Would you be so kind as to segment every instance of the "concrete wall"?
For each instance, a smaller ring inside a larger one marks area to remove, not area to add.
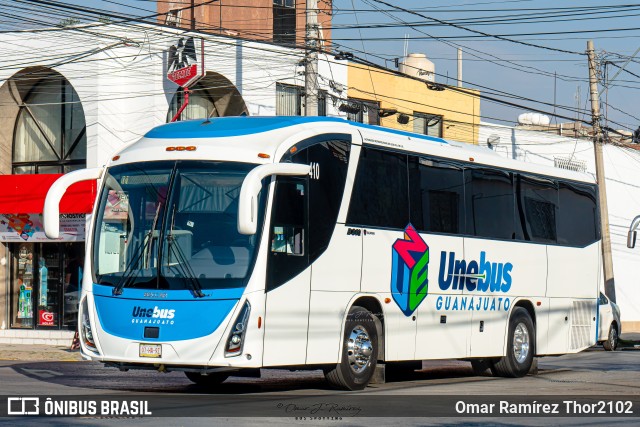
[[[626,246],[627,231],[633,218],[640,213],[640,185],[637,178],[640,161],[640,152],[633,147],[605,145],[603,149],[611,237],[617,302],[620,307],[624,332],[640,331],[640,281],[637,270],[640,265],[640,247],[629,250]],[[584,165],[588,173],[595,177],[595,160],[592,141],[588,139],[564,137],[540,131],[533,131],[492,124],[483,122],[480,128],[478,144],[486,146],[489,139],[493,141],[493,149],[501,155],[529,162],[554,166],[554,158],[570,159]]]

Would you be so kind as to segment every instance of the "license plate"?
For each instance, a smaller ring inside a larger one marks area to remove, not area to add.
[[[162,348],[161,344],[139,344],[139,356],[141,357],[156,358],[160,358],[162,355]]]

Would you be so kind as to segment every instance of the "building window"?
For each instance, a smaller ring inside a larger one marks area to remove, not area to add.
[[[190,89],[189,94],[189,102],[176,121],[182,120],[205,119],[203,118],[234,116],[245,116],[249,113],[243,98],[237,88],[227,79],[220,74],[208,72],[206,76]],[[170,122],[185,102],[185,96],[183,88],[178,88],[169,106],[166,121]]]
[[[177,121],[199,119],[207,118],[217,116],[213,98],[209,92],[205,89],[200,88],[196,86],[189,92],[189,101],[186,107],[181,114]],[[184,103],[185,99],[183,90],[181,87],[176,93],[170,105],[167,120],[170,121],[175,115],[179,109]]]
[[[340,111],[347,112],[347,116],[348,120],[366,124],[379,125],[380,121],[379,116],[380,105],[378,101],[373,101],[354,99],[350,98],[349,100],[342,104],[339,108]]]
[[[86,127],[84,113],[78,94],[63,76],[50,70],[35,70],[16,78],[17,93],[20,97],[19,110],[15,125],[12,155],[12,173],[17,174],[59,174],[86,167]],[[9,243],[10,263],[10,284],[11,328],[58,329],[62,328],[75,329],[77,324],[78,301],[82,277],[82,255],[84,251],[84,243],[31,242]],[[29,212],[2,216],[24,230],[28,227],[32,230],[36,223],[41,220],[40,215]]]
[[[436,137],[442,137],[442,126],[443,116],[439,115],[429,114],[414,112],[414,123],[413,130],[414,132]]]
[[[43,76],[25,91],[16,122],[13,146],[13,174],[36,173],[63,173],[86,167],[86,128],[84,114],[78,95],[65,78],[58,74],[50,73]]]
[[[272,28],[273,32],[273,42],[278,44],[287,45],[295,45],[296,39],[296,15],[295,0],[274,0],[273,7],[273,24]]]
[[[175,27],[180,27],[182,10],[169,10],[166,15],[165,20],[165,25]]]
[[[304,88],[297,86],[278,83],[276,85],[276,115],[281,116],[301,116],[304,112]],[[323,90],[318,90],[318,116],[326,116],[327,106],[326,107],[327,92]]]

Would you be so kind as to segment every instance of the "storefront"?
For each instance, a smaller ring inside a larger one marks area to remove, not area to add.
[[[84,112],[77,93],[67,79],[55,70],[35,66],[17,73],[2,86],[4,94],[9,94],[14,102],[12,130],[10,164],[2,165],[11,172],[0,176],[0,239],[5,281],[5,318],[2,322],[3,329],[27,330],[74,331],[77,325],[78,297],[81,284],[86,222],[95,194],[95,184],[87,183],[73,189],[61,207],[61,227],[64,232],[59,240],[52,241],[43,234],[42,211],[47,190],[54,181],[64,173],[86,167],[86,126]],[[1,133],[8,132],[5,126]]]
[[[75,258],[85,256],[84,236],[95,195],[95,186],[78,190],[77,198],[61,205],[63,239],[56,241],[47,240],[42,232],[41,215],[46,191],[58,175],[82,168],[102,167],[121,147],[137,140],[152,128],[167,122],[182,108],[179,119],[245,115],[276,115],[284,99],[280,83],[301,90],[304,86],[301,61],[305,51],[270,44],[144,24],[128,25],[109,24],[96,27],[90,32],[49,29],[44,32],[17,31],[0,33],[4,67],[0,67],[0,343],[70,344],[77,313],[77,281],[88,274],[77,267]],[[319,62],[320,88],[330,100],[346,94],[347,67],[321,53]],[[198,41],[201,56],[195,55],[202,79],[185,92],[167,76],[177,68],[193,67],[193,51],[185,52],[184,47]],[[327,115],[341,115],[335,103],[327,102]]]

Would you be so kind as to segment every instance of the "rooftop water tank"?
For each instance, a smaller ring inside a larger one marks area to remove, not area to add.
[[[550,123],[550,117],[539,113],[531,112],[526,113],[518,115],[518,124],[522,125],[548,126]]]
[[[416,77],[426,81],[434,82],[435,78],[435,66],[433,62],[427,59],[426,54],[416,53],[411,53],[405,57],[399,65],[399,72]]]

